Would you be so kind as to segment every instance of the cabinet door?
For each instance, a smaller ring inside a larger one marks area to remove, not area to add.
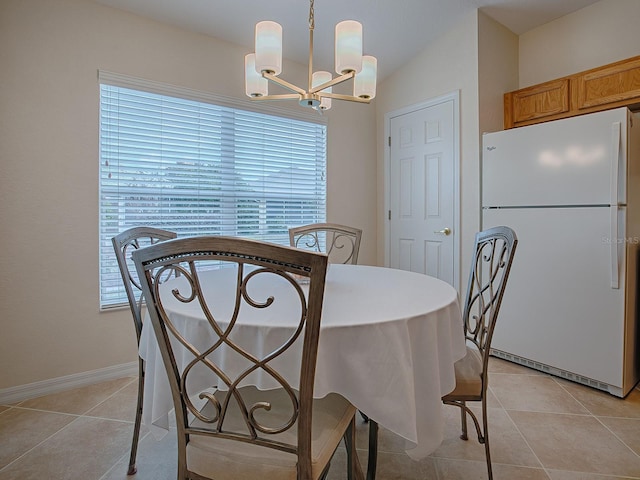
[[[556,80],[505,94],[505,123],[509,121],[506,119],[510,117],[511,125],[505,124],[505,129],[531,123],[536,123],[539,121],[551,120],[554,116],[564,114],[569,111],[570,104],[569,89],[569,78]],[[511,112],[507,111],[509,108]]]
[[[510,92],[504,94],[504,128],[508,129],[557,119],[626,106],[633,111],[640,110],[640,55],[627,59],[551,81]]]
[[[640,56],[626,61],[618,62],[607,67],[596,69],[576,75],[575,104],[573,108],[582,110],[605,105],[615,107],[621,102],[626,105],[631,100],[635,99],[640,103]]]

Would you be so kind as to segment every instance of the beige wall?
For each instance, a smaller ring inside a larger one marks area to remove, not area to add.
[[[384,207],[385,149],[385,114],[415,104],[455,91],[460,91],[460,114],[461,132],[460,136],[461,178],[461,245],[470,245],[479,226],[479,206],[478,113],[477,40],[478,32],[477,11],[465,17],[447,33],[428,46],[425,50],[394,74],[379,85],[376,104],[378,157],[378,189],[381,193],[378,199],[378,260],[381,265],[384,261],[385,211]],[[468,265],[470,261],[463,250],[461,258],[461,265]]]
[[[134,331],[128,311],[98,313],[98,68],[222,95],[243,97],[243,48],[147,20],[83,0],[2,0],[0,7],[0,228],[2,235],[0,289],[0,389],[136,361]],[[365,264],[376,262],[376,192],[375,119],[372,105],[338,104],[328,114],[328,220],[358,225],[365,230],[360,257]],[[285,64],[287,79],[297,83],[306,73],[306,65]]]
[[[530,31],[520,36],[520,48],[519,88],[525,87],[600,66],[634,56],[640,55],[640,0],[602,0],[601,1]]]
[[[518,37],[505,27],[486,15],[480,12],[478,16],[478,65],[479,119],[480,133],[502,130],[504,125],[504,102],[503,97],[504,93],[518,88]]]

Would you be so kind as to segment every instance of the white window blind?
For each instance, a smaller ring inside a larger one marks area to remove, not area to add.
[[[179,236],[212,235],[241,236],[289,245],[288,227],[326,221],[326,125],[319,123],[216,104],[195,99],[192,90],[182,98],[173,86],[170,95],[109,84],[100,81],[100,305],[106,307],[126,303],[126,297],[110,239],[121,231],[135,226],[148,225],[175,231]]]

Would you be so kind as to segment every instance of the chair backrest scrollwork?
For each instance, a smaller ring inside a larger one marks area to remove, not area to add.
[[[133,318],[137,336],[139,343],[142,327],[142,305],[143,301],[141,287],[136,274],[135,268],[132,262],[130,253],[135,250],[160,242],[176,238],[177,234],[174,232],[157,228],[143,226],[141,227],[134,227],[124,231],[112,238],[112,243]]]
[[[133,255],[144,294],[148,301],[150,317],[169,377],[176,410],[176,419],[179,435],[202,435],[263,446],[310,457],[311,441],[310,426],[313,401],[313,389],[327,261],[327,255],[248,239],[214,236],[204,236],[171,240],[138,250]],[[295,325],[267,351],[256,351],[242,340],[242,322],[259,316],[263,322],[281,322],[285,314],[291,316],[286,325]],[[180,323],[171,313],[170,304],[196,309],[206,331],[195,340],[185,334]],[[251,386],[256,377],[265,378],[286,398],[287,412],[271,412],[271,405],[261,398],[264,392]],[[285,359],[299,361],[299,377],[295,386],[278,368]],[[297,427],[297,445],[283,443],[277,435]],[[204,374],[211,381],[204,390],[193,389],[190,379]],[[231,417],[244,419],[243,426],[225,422],[231,409],[241,414]],[[277,310],[285,297],[289,305],[286,310]],[[168,274],[180,274],[174,279],[164,280]],[[193,398],[202,399],[204,406],[195,404]]]
[[[361,229],[348,226],[330,223],[318,223],[296,227],[289,228],[290,245],[294,247],[320,252],[325,252],[329,257],[330,263],[357,264],[362,233]]]
[[[463,313],[464,330],[467,340],[475,344],[483,358],[483,372],[486,373],[490,346],[498,314],[509,275],[517,244],[517,237],[514,231],[508,227],[500,226],[483,231],[476,234],[474,253]]]

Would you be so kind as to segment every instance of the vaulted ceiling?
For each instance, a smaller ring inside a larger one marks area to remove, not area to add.
[[[341,20],[350,19],[358,20],[363,24],[365,53],[378,57],[378,78],[382,79],[424,49],[428,43],[442,34],[472,9],[478,8],[518,35],[543,24],[594,3],[599,0],[315,0],[314,62],[318,69],[332,70],[334,25]],[[253,51],[254,25],[261,20],[275,20],[283,26],[283,49],[285,58],[306,64],[308,59],[308,31],[309,1],[303,0],[93,0],[99,3],[247,47],[247,52]]]

